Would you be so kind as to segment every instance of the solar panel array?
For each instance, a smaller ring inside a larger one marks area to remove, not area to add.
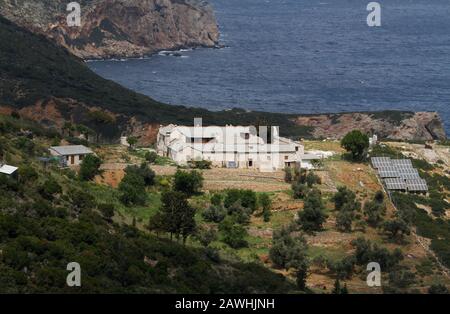
[[[392,159],[388,157],[373,157],[371,160],[373,167],[377,170],[378,174],[384,181],[388,190],[400,190],[414,192],[424,192],[428,191],[428,187],[426,181],[420,178],[418,170],[414,168],[411,159]]]

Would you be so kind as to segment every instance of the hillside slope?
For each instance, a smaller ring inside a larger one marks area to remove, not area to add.
[[[60,168],[51,163],[46,166],[36,158],[44,155],[48,146],[58,135],[26,120],[0,115],[0,154],[5,161],[19,167],[19,175],[16,179],[0,174],[0,293],[237,293],[287,293],[295,286],[280,275],[274,273],[255,263],[244,263],[210,255],[203,248],[182,245],[165,237],[160,238],[119,221],[112,220],[103,214],[100,206],[106,204],[95,191],[97,184],[79,180],[72,170]],[[71,288],[66,285],[67,265],[70,261],[81,264],[82,276],[81,288]],[[28,136],[20,136],[25,131],[34,136],[31,140]],[[117,210],[113,208],[115,217],[120,217]]]
[[[11,20],[37,33],[44,34],[79,57],[88,58],[134,57],[149,54],[162,49],[177,49],[183,47],[195,47],[200,46],[213,47],[218,43],[219,33],[213,10],[209,3],[203,0],[88,0],[78,1],[81,6],[81,27],[68,27],[66,19],[67,15],[66,6],[69,2],[60,0],[0,0],[0,13]]]
[[[16,25],[0,16],[0,103],[0,110],[5,113],[15,110],[25,116],[38,121],[47,126],[61,129],[67,121],[77,124],[82,124],[93,130],[97,135],[97,140],[105,142],[116,141],[122,133],[140,136],[142,142],[147,143],[154,141],[156,132],[161,124],[175,123],[192,125],[194,117],[202,117],[205,124],[223,125],[227,124],[258,125],[280,125],[282,135],[293,137],[340,137],[346,127],[359,128],[386,138],[396,138],[407,140],[444,139],[445,134],[440,117],[434,113],[424,113],[420,115],[408,112],[394,112],[366,113],[363,120],[356,114],[302,115],[290,115],[248,111],[237,109],[219,112],[213,112],[198,108],[191,108],[162,104],[148,97],[129,90],[116,83],[102,78],[91,71],[82,60],[55,44],[43,35],[36,35],[29,31]]]

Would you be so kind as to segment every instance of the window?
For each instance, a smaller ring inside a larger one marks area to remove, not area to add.
[[[245,133],[245,140],[249,140],[250,138],[250,134],[249,133]]]
[[[295,148],[296,152],[300,151],[299,150],[299,147],[297,145]]]
[[[284,158],[286,160],[288,160],[289,156],[286,155]]]

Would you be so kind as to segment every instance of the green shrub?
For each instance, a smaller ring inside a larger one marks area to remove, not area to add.
[[[158,158],[158,156],[156,152],[150,151],[152,152],[146,152],[144,158],[145,156],[145,160],[151,164],[154,164]]]
[[[339,187],[338,188],[338,192],[336,192],[332,199],[334,201],[335,205],[335,210],[341,210],[344,206],[345,205],[349,203],[351,204],[355,204],[356,202],[356,194],[352,191],[346,187],[342,186],[341,186]]]
[[[306,177],[306,183],[309,188],[311,188],[316,184],[321,184],[321,178],[315,174],[311,171],[309,171]]]
[[[313,189],[307,195],[305,199],[304,206],[303,210],[299,211],[298,216],[299,217],[298,222],[302,230],[309,233],[312,233],[316,231],[321,231],[324,223],[327,217],[324,211],[325,209],[320,191]]]
[[[155,172],[151,169],[150,169],[146,163],[143,163],[139,166],[134,165],[128,166],[125,169],[126,174],[131,174],[142,177],[143,180],[145,184],[145,186],[151,186],[155,184]]]
[[[275,267],[280,268],[288,268],[290,263],[292,259],[292,256],[296,249],[300,248],[301,250],[306,251],[307,245],[305,238],[300,236],[296,237],[292,236],[290,228],[282,228],[282,229],[274,231],[272,241],[272,245],[269,252],[269,256],[271,260]]]
[[[338,279],[350,279],[354,271],[355,263],[355,257],[353,256],[348,256],[336,262],[328,261],[327,267],[329,268],[331,272],[335,274]]]
[[[14,145],[16,148],[21,150],[30,156],[34,156],[35,150],[36,149],[35,144],[33,141],[25,137],[18,137],[18,138],[14,140]]]
[[[212,162],[207,160],[197,160],[193,161],[190,161],[189,164],[190,168],[197,169],[201,169],[203,170],[207,169],[211,169],[212,165]]]
[[[382,269],[386,270],[390,270],[397,266],[400,261],[403,260],[403,255],[399,249],[395,249],[392,253],[385,248],[380,247],[376,244],[374,244],[370,241],[360,237],[357,239],[352,241],[352,244],[355,248],[355,263],[358,265],[365,266],[371,262],[375,262],[379,263]]]
[[[209,246],[209,244],[217,239],[217,231],[214,229],[210,227],[200,227],[196,229],[195,237],[205,248]]]
[[[287,183],[291,183],[293,181],[293,177],[292,170],[290,167],[285,167],[284,170],[284,181]]]
[[[38,179],[38,174],[34,168],[30,165],[21,165],[18,170],[19,178],[19,180],[21,183],[28,184],[26,183],[30,184],[34,182],[34,181]]]
[[[258,205],[258,201],[256,193],[251,190],[230,189],[225,192],[224,206],[228,209],[233,206],[234,206],[238,203],[243,207],[249,209],[252,213],[257,210]]]
[[[223,198],[221,194],[217,193],[216,193],[212,195],[210,199],[211,204],[215,206],[219,206],[222,205]]]
[[[79,174],[81,180],[87,181],[91,180],[97,175],[101,173],[100,168],[101,164],[101,160],[96,156],[91,154],[84,157],[83,161],[81,163]]]
[[[449,294],[449,290],[448,289],[445,285],[441,284],[434,284],[429,287],[428,292],[430,294]]]
[[[203,175],[199,172],[194,170],[190,172],[185,171],[181,170],[177,170],[174,176],[174,187],[173,185],[174,190],[182,192],[190,196],[200,193],[203,186]]]
[[[105,203],[101,203],[103,204],[98,204],[98,208],[101,213],[105,219],[110,220],[114,215],[115,210],[115,206],[113,204]]]
[[[298,181],[296,181],[292,183],[292,185],[293,197],[296,199],[304,199],[306,196],[309,190],[307,186],[308,185],[303,184]]]
[[[220,223],[225,217],[227,213],[227,212],[223,206],[219,205],[211,205],[211,206],[203,211],[202,216],[207,222],[211,222]]]
[[[264,222],[269,222],[272,214],[271,212],[272,208],[272,201],[267,193],[262,193],[259,198],[259,203],[262,208],[262,213]]]
[[[246,229],[240,224],[234,221],[233,217],[227,216],[219,225],[219,230],[222,235],[222,241],[227,244],[232,248],[237,249],[244,247],[248,245],[247,241],[245,239],[247,235]]]
[[[62,188],[54,178],[51,177],[43,183],[39,188],[39,191],[43,197],[49,200],[53,199],[53,197],[57,194],[61,194],[62,192]]]
[[[145,182],[143,176],[133,171],[129,171],[131,172],[126,173],[124,177],[120,183],[118,189],[120,193],[120,201],[124,204],[128,206],[135,205],[145,205],[147,199],[147,195],[145,189]]]

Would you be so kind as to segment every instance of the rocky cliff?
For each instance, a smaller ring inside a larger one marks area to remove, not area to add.
[[[71,1],[59,0],[0,0],[0,14],[34,32],[43,34],[70,50],[74,54],[82,58],[87,59],[122,57],[137,57],[153,53],[157,51],[201,46],[212,47],[218,44],[219,33],[217,24],[212,7],[207,1],[199,0],[80,0],[76,1],[81,5],[81,27],[68,27],[67,22],[67,16],[66,5]]]
[[[357,129],[361,130],[369,134],[377,134],[379,138],[386,138],[396,140],[441,140],[446,138],[445,130],[439,114],[435,112],[417,112],[384,111],[380,112],[356,113],[330,114],[299,116],[293,120],[299,125],[313,127],[311,135],[316,138],[330,138],[339,139],[343,137],[352,130]]]

